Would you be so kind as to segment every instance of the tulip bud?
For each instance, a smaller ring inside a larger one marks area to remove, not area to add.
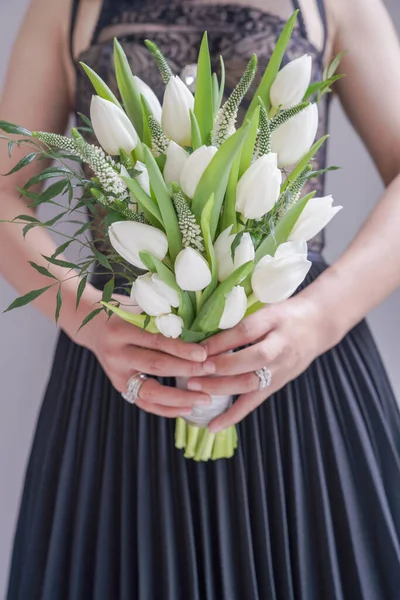
[[[132,287],[131,294],[131,298],[147,315],[157,317],[171,312],[171,306],[175,307],[179,306],[179,294],[164,282],[161,279],[158,275],[148,273],[137,278]]]
[[[140,258],[140,251],[148,251],[160,260],[164,259],[168,251],[168,242],[165,233],[155,227],[142,223],[131,221],[118,221],[109,226],[108,231],[110,242],[117,253],[121,256],[129,263],[141,269],[148,270],[146,266]]]
[[[175,262],[175,268],[176,282],[181,289],[187,291],[200,291],[207,287],[211,281],[212,277],[208,263],[197,251],[190,247],[185,247],[178,255]]]
[[[187,152],[181,147],[173,141],[170,141],[166,153],[166,160],[164,168],[164,179],[167,184],[175,183],[179,183],[182,171],[185,164],[189,156]]]
[[[330,195],[320,198],[313,197],[308,201],[295,224],[288,238],[288,241],[308,241],[320,232],[342,208],[342,206],[332,206],[334,198]]]
[[[136,148],[138,141],[138,137],[135,129],[124,111],[113,103],[109,101],[94,95],[91,102],[90,113],[92,124],[97,140],[106,152],[111,155],[119,155],[122,148],[128,155]]]
[[[225,307],[222,316],[218,325],[219,329],[228,329],[237,325],[243,318],[247,309],[247,297],[244,288],[241,286],[235,286],[226,296]]]
[[[275,303],[280,302],[290,297],[302,282],[306,276],[311,266],[311,262],[307,258],[307,243],[303,241],[301,242],[289,242],[281,244],[276,251],[274,257],[269,255],[265,256],[259,261],[254,270],[252,276],[251,283],[253,291],[258,300],[264,303]]]
[[[314,141],[318,127],[318,109],[316,104],[310,104],[310,105],[281,125],[272,133],[271,140],[272,151],[278,154],[278,163],[280,167],[287,167],[292,166],[299,162],[304,155],[309,151]]]
[[[162,109],[162,117],[161,121],[164,132],[167,137],[182,146],[191,146],[191,129],[190,112],[194,107],[194,97],[182,80],[177,76],[172,76],[166,86]]]
[[[135,169],[141,172],[136,177],[136,179],[144,191],[150,196],[150,183],[148,171],[146,165],[140,161],[137,161],[135,165]],[[133,193],[130,191],[130,204],[134,206],[129,207],[134,209],[139,211],[137,201]],[[130,178],[129,172],[124,165],[121,165],[120,173],[122,178],[126,177]]]
[[[273,107],[285,109],[290,108],[302,102],[311,80],[312,64],[312,57],[306,54],[294,60],[284,66],[279,72],[274,82],[271,87],[270,94],[270,99]]]
[[[160,123],[161,121],[162,108],[160,103],[157,97],[153,91],[143,80],[136,76],[133,76],[134,81],[140,93],[146,100],[152,113],[156,120]]]
[[[237,186],[236,199],[236,210],[242,214],[246,219],[259,219],[272,209],[279,197],[282,180],[282,173],[277,167],[277,155],[273,153],[269,153],[258,158],[248,169],[240,179]]]
[[[155,323],[160,333],[166,337],[177,339],[181,334],[183,329],[184,323],[182,318],[172,313],[168,314],[162,315],[155,319]]]
[[[217,151],[217,148],[213,146],[207,146],[203,145],[192,153],[187,160],[182,170],[180,181],[182,191],[190,198],[194,197],[197,186],[204,172],[210,163]]]
[[[254,260],[255,254],[254,246],[250,234],[246,233],[243,234],[239,244],[236,248],[234,254],[234,260],[232,260],[232,254],[231,250],[232,244],[235,238],[235,234],[231,234],[232,224],[220,234],[215,242],[214,247],[217,261],[218,275],[218,279],[220,282],[224,280],[235,270],[247,262]]]

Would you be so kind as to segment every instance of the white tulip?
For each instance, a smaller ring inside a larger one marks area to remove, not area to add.
[[[181,175],[180,182],[182,190],[189,198],[193,198],[198,184],[204,172],[217,152],[217,148],[213,146],[207,146],[203,145],[192,153],[184,164]]]
[[[182,146],[191,146],[191,129],[190,112],[194,107],[194,97],[183,81],[177,76],[172,76],[166,86],[162,109],[162,117],[161,121],[164,132],[167,137]]]
[[[312,57],[306,54],[294,60],[284,66],[279,72],[271,87],[270,94],[270,99],[273,107],[285,109],[290,108],[302,102],[305,94],[310,83],[312,70]]]
[[[155,319],[156,326],[160,333],[166,337],[177,339],[181,334],[183,329],[184,323],[182,318],[172,313],[168,314],[162,315]]]
[[[280,245],[276,251],[274,257],[268,255],[263,257],[256,266],[253,272],[251,282],[253,291],[258,300],[264,303],[275,303],[280,302],[290,297],[302,282],[306,276],[311,266],[311,262],[307,258],[307,245],[305,241],[299,242],[287,242]]]
[[[166,153],[166,160],[163,173],[165,182],[168,184],[175,183],[179,183],[180,181],[181,174],[185,164],[188,159],[189,155],[184,149],[173,141],[170,141]]]
[[[247,297],[244,288],[241,286],[235,286],[226,296],[225,305],[223,313],[218,326],[221,329],[228,329],[237,325],[243,318],[247,309]]]
[[[136,76],[133,76],[134,81],[140,93],[146,100],[152,113],[156,120],[160,123],[161,121],[162,108],[160,103],[157,97],[153,91],[143,80]]]
[[[211,281],[212,277],[208,262],[203,258],[199,252],[190,247],[185,247],[178,255],[175,262],[175,268],[176,282],[181,289],[187,291],[200,291],[207,287]]]
[[[169,286],[162,281],[158,276],[147,272],[146,274],[138,277],[134,283],[131,290],[131,299],[148,315],[157,317],[164,314],[170,313],[172,306],[179,306],[179,294]]]
[[[259,219],[272,209],[279,197],[282,180],[282,174],[277,165],[277,155],[273,153],[269,153],[258,158],[248,169],[242,176],[238,182],[236,196],[236,210],[242,214],[246,219]]]
[[[295,224],[288,238],[288,241],[299,241],[303,240],[308,241],[320,232],[342,208],[342,206],[332,206],[334,198],[330,195],[319,198],[313,197],[308,201]]]
[[[318,127],[318,109],[316,104],[310,104],[310,105],[281,125],[272,133],[271,140],[272,151],[278,154],[278,163],[280,167],[287,167],[295,165],[310,149],[315,139]]]
[[[147,268],[140,258],[139,252],[143,251],[148,251],[160,260],[164,259],[168,251],[168,242],[165,233],[155,227],[142,223],[131,221],[118,221],[109,226],[108,231],[109,237],[111,244],[118,254],[131,264],[141,269],[147,270]]]
[[[150,183],[148,171],[146,165],[140,161],[137,161],[135,165],[136,170],[140,171],[139,175],[135,178],[146,193],[150,195]],[[131,190],[130,193],[130,208],[136,211],[141,212],[139,208],[137,200],[135,196]],[[130,178],[129,172],[124,165],[121,165],[120,174],[122,178]]]
[[[218,275],[218,280],[221,281],[225,280],[231,273],[244,264],[250,261],[254,260],[255,254],[254,246],[251,237],[249,233],[244,233],[239,244],[236,248],[234,255],[234,260],[232,260],[231,246],[235,238],[235,234],[231,234],[232,224],[220,234],[215,242],[214,247],[217,261]]]
[[[97,139],[100,144],[107,153],[111,155],[119,155],[122,148],[128,155],[136,148],[138,141],[136,130],[123,110],[113,103],[98,96],[94,95],[91,100],[90,113],[93,129]]]
[[[136,179],[144,191],[149,195],[150,195],[150,181],[148,171],[146,165],[142,162],[138,160],[135,165],[135,170],[140,171],[139,175],[136,176]]]

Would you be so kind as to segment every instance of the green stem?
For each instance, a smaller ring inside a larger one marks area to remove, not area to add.
[[[175,444],[176,448],[180,449],[184,449],[186,445],[187,439],[187,423],[183,418],[179,417],[176,419],[175,436]]]

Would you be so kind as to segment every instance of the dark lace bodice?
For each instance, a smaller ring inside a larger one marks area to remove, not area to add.
[[[273,49],[285,23],[283,19],[273,14],[249,7],[235,4],[204,4],[191,0],[158,3],[154,0],[117,0],[105,0],[91,46],[78,57],[96,71],[115,92],[117,88],[113,64],[113,39],[101,35],[109,26],[134,25],[134,30],[126,34],[118,35],[135,73],[149,84],[162,100],[164,88],[158,70],[143,41],[148,38],[152,39],[166,56],[173,71],[179,75],[186,65],[195,63],[203,32],[207,30],[214,71],[219,72],[219,55],[223,56],[226,67],[226,94],[231,93],[253,52],[259,57],[259,73],[263,73]],[[288,47],[284,63],[306,53],[313,57],[313,80],[321,79],[323,54],[307,39],[300,22],[296,27]],[[77,64],[77,82],[76,111],[88,115],[93,88],[82,70]],[[325,95],[319,105],[319,138],[327,132],[328,99]],[[326,146],[319,151],[315,161],[315,170],[325,168]],[[309,243],[310,250],[320,252],[323,247],[323,232]],[[309,181],[309,189],[317,189],[317,195],[323,195],[324,182],[322,176],[316,181]],[[251,94],[255,91],[260,79],[256,79]]]

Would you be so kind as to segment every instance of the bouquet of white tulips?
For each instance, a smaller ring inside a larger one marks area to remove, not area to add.
[[[35,149],[17,164],[13,172],[40,156],[54,158],[57,163],[29,181],[22,191],[37,206],[64,193],[69,195],[69,208],[61,217],[85,207],[94,215],[100,206],[107,227],[110,252],[100,251],[95,239],[84,244],[90,254],[76,264],[57,258],[78,235],[93,226],[90,219],[48,259],[49,263],[74,268],[81,279],[77,302],[95,263],[110,273],[101,304],[85,320],[84,325],[103,309],[153,333],[197,343],[221,330],[233,327],[248,315],[269,303],[281,302],[292,295],[305,278],[311,264],[307,257],[307,241],[326,225],[341,207],[332,207],[332,197],[316,198],[312,192],[302,197],[301,191],[308,180],[320,174],[312,169],[312,159],[326,138],[314,143],[318,124],[318,99],[340,75],[334,75],[340,56],[325,70],[324,81],[311,83],[311,57],[303,56],[280,68],[296,17],[296,12],[286,25],[252,99],[243,123],[237,124],[238,109],[254,80],[258,58],[253,54],[244,73],[229,97],[224,99],[224,63],[221,57],[220,77],[212,73],[206,33],[198,57],[195,95],[171,69],[156,44],[145,42],[157,64],[166,89],[162,106],[151,89],[132,72],[120,43],[115,39],[114,58],[120,100],[87,64],[83,66],[96,91],[91,104],[90,120],[84,116],[85,126],[71,131],[71,137],[32,131],[1,121],[0,128],[7,134],[22,134],[24,140],[9,139],[10,151],[14,143],[30,143]],[[213,435],[206,425],[227,407],[232,399],[215,397],[209,406],[194,409],[188,420],[177,419],[176,446],[185,450],[185,456],[202,461],[232,456],[238,443],[235,427]],[[113,297],[116,276],[124,278],[133,303],[140,308],[141,314],[125,310]],[[50,281],[50,285],[17,299],[9,308],[26,304],[52,285],[59,285],[56,316],[62,303],[62,282]],[[26,223],[24,234],[37,225],[52,229],[60,216],[44,223],[22,214],[15,221]],[[58,180],[39,195],[29,190],[35,184],[55,176]],[[89,177],[64,162],[70,159],[91,169]],[[83,133],[94,133],[101,147],[86,142]],[[74,188],[83,188],[77,204],[72,203]],[[43,274],[54,278],[45,268],[33,264]]]

